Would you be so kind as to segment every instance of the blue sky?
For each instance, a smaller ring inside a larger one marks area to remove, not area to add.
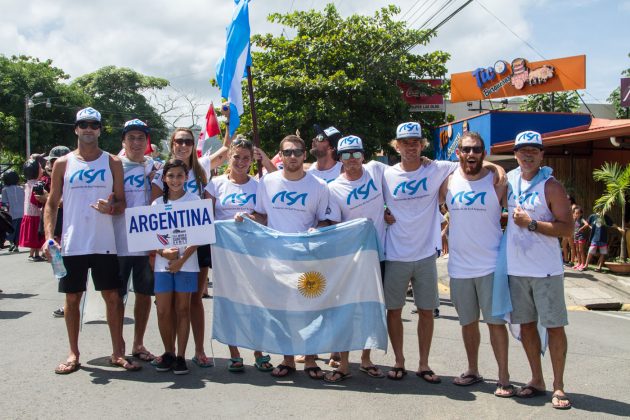
[[[130,67],[144,73],[169,79],[174,89],[186,93],[206,105],[211,100],[219,100],[219,91],[209,85],[208,80],[214,76],[215,65],[224,48],[224,29],[230,19],[233,0],[181,0],[177,2],[161,0],[107,1],[77,2],[73,0],[4,0],[0,19],[0,54],[24,54],[52,60],[73,77],[110,65]],[[436,39],[431,42],[428,48],[446,50],[453,56],[448,65],[450,72],[459,72],[493,64],[496,60],[523,57],[535,62],[541,58],[524,43],[528,42],[547,59],[582,54],[587,55],[587,87],[585,97],[587,103],[602,103],[619,83],[620,72],[630,66],[628,24],[630,20],[630,1],[578,0],[475,0],[441,28]],[[250,9],[252,31],[279,33],[282,28],[268,23],[265,18],[269,13],[325,7],[323,2],[312,0],[253,0]],[[416,27],[448,0],[397,0],[401,13],[418,11]],[[369,14],[392,1],[372,0],[335,0],[341,14],[346,16],[354,13]],[[466,1],[453,0],[441,16],[445,16]],[[522,40],[514,35],[484,9],[482,4],[515,32]]]

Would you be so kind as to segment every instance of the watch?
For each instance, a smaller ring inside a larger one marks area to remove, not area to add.
[[[527,227],[529,231],[533,231],[532,232],[537,230],[537,221],[535,220],[531,220]]]

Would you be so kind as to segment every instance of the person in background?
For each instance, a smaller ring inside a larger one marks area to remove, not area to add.
[[[8,170],[3,175],[4,188],[2,190],[2,205],[9,213],[12,219],[12,224],[14,232],[8,235],[7,239],[10,243],[8,251],[18,253],[19,251],[18,245],[20,236],[20,228],[24,211],[25,195],[23,186],[19,185],[19,176],[14,170]]]
[[[585,248],[586,240],[586,235],[585,231],[590,227],[583,217],[583,211],[581,207],[576,205],[573,208],[572,212],[574,224],[574,234],[572,251],[575,257],[575,264],[572,268],[579,271],[583,271],[586,267],[586,252]]]
[[[605,259],[608,254],[608,227],[612,226],[619,229],[617,225],[612,220],[608,215],[603,215],[595,213],[588,217],[588,222],[587,222],[591,229],[590,244],[585,265],[582,271],[588,270],[588,266],[599,251],[599,259],[595,271],[600,272],[602,271]]]
[[[33,159],[29,159],[24,165],[24,174],[27,180],[24,190],[25,195],[24,204],[24,214],[20,227],[19,246],[30,248],[28,260],[32,262],[46,261],[47,260],[39,255],[39,251],[44,242],[44,237],[39,232],[42,204],[36,199],[36,195],[44,195],[44,184],[37,180],[43,175],[43,170],[39,163]]]

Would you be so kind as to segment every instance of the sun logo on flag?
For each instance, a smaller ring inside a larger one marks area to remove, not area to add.
[[[317,297],[321,295],[325,289],[326,285],[326,280],[324,276],[319,272],[312,271],[301,274],[298,280],[298,289],[302,295],[308,298],[313,298]]]

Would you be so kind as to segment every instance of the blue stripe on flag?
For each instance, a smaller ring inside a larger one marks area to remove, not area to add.
[[[246,218],[241,222],[236,222],[232,220],[216,221],[215,226],[216,243],[211,246],[226,249],[236,253],[263,258],[273,258],[283,260],[298,260],[307,261],[328,259],[357,253],[360,250],[382,252],[379,247],[376,230],[372,222],[365,218],[357,219],[319,229],[311,233],[281,233]]]
[[[213,338],[225,344],[271,353],[288,355],[325,353],[336,351],[347,351],[367,349],[380,349],[386,351],[388,340],[385,318],[385,308],[383,302],[362,302],[316,311],[293,311],[271,310],[261,307],[240,304],[223,297],[214,297]]]

